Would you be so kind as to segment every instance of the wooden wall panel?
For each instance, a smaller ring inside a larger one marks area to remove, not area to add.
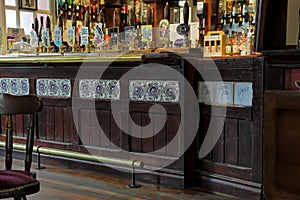
[[[109,143],[110,137],[110,115],[109,111],[104,110],[100,110],[99,113],[99,118],[100,126],[102,130],[100,130],[101,132],[100,140],[100,144],[102,147],[109,148],[110,146],[110,141]]]
[[[226,119],[225,124],[225,163],[236,165],[238,164],[238,120],[234,119]]]
[[[153,114],[149,113],[151,114],[146,113],[142,113],[142,127],[144,127],[150,125],[148,130],[144,130],[144,133],[142,130],[142,152],[146,153],[151,152],[153,152],[154,148],[154,140],[153,133],[154,128],[153,125],[153,121],[152,123],[149,116],[152,115],[153,117]],[[147,136],[152,135],[149,137],[145,137],[146,134]]]
[[[77,143],[78,139],[76,128],[74,126],[74,121],[72,116],[72,112],[70,108],[63,108],[63,141],[67,143],[72,142],[75,144]],[[76,138],[74,136],[75,134]]]
[[[121,148],[122,144],[122,131],[116,122],[115,119],[121,122],[121,120],[122,120],[120,116],[113,116],[112,112],[110,112],[110,134],[111,138],[110,139],[113,144],[117,146],[112,148]]]
[[[252,139],[253,131],[253,126],[251,121],[241,120],[239,122],[239,160],[238,165],[240,166],[247,167],[251,167],[252,163],[252,147],[253,141],[252,143],[253,137]]]
[[[94,147],[100,147],[100,135],[99,124],[97,116],[97,112],[98,113],[100,112],[95,110],[93,113],[93,111],[89,111],[89,144]]]
[[[46,110],[44,109],[38,114],[39,120],[39,128],[40,132],[39,130],[37,137],[39,139],[46,139],[47,134],[46,127]]]
[[[80,119],[79,117],[80,121],[80,125],[79,123],[80,129],[79,127],[80,131],[79,134],[82,146],[83,145],[90,145],[89,132],[89,110],[85,109],[82,109],[80,112]]]
[[[44,109],[46,113],[46,139],[49,140],[54,140],[55,138],[54,129],[55,131],[55,125],[54,108],[52,107],[44,107]]]
[[[55,113],[54,116],[55,121],[54,134],[55,141],[62,142],[64,141],[64,134],[63,129],[64,131],[63,127],[64,121],[63,115],[63,111],[61,107],[55,107],[54,110]]]
[[[224,156],[225,150],[225,145],[224,140],[225,142],[224,135],[224,130],[223,130],[218,141],[213,149],[212,154],[212,159],[214,162],[218,162],[223,163],[225,160],[225,154]]]
[[[171,156],[178,157],[181,149],[184,148],[181,142],[183,141],[178,141],[175,144],[172,140],[173,140],[175,136],[176,136],[179,129],[179,125],[180,121],[178,118],[178,116],[172,115],[168,115],[167,120],[167,133],[166,131],[167,137],[166,143],[167,147],[167,156]],[[174,143],[174,146],[169,143],[172,141],[172,144]]]
[[[159,132],[155,134],[153,140],[154,144],[154,150],[157,151],[155,154],[162,155],[166,155],[166,149],[164,148],[166,144],[166,126],[164,126]],[[154,121],[153,119],[154,128],[160,122],[156,121],[159,120],[161,116],[158,116],[161,114],[154,113],[153,115]]]
[[[141,138],[142,134],[141,124],[142,120],[141,122],[142,117],[141,113],[133,112],[132,111],[131,116],[132,120],[139,126],[137,127],[130,127],[130,131],[136,133],[134,134],[140,137],[135,137],[131,136],[130,139],[130,151],[135,152],[141,152],[142,150],[142,142]]]

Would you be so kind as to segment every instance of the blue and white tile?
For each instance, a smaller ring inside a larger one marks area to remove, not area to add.
[[[106,81],[102,80],[93,80],[92,93],[93,98],[96,98],[105,99],[106,93],[105,95],[106,87]]]
[[[36,92],[38,96],[47,96],[48,94],[48,80],[44,79],[37,79],[36,84]]]
[[[207,81],[205,82],[198,82],[198,98],[199,102],[210,104],[213,103],[214,95],[214,82],[211,82]]]
[[[36,84],[36,92],[38,96],[47,97],[66,98],[67,98],[71,97],[71,81],[68,79],[45,79],[41,78],[43,79],[37,79]]]
[[[59,84],[60,88],[59,92],[60,92],[59,96],[64,97],[71,97],[71,81],[68,79],[61,79],[63,80],[59,80]]]
[[[147,92],[146,90],[145,100],[147,101],[160,102],[161,100],[161,85],[160,81],[146,81],[145,86],[146,84]]]
[[[0,93],[9,93],[9,81],[10,83],[9,78],[1,78],[0,81]]]
[[[162,99],[161,97],[162,102],[178,102],[179,100],[180,95],[180,91],[179,82],[177,81],[163,81],[161,82],[162,90]]]
[[[58,97],[59,95],[60,86],[59,84],[59,80],[53,79],[49,79],[48,82],[48,96],[53,97]]]
[[[3,93],[15,95],[25,95],[29,94],[29,79],[27,78],[0,78],[0,93]]]
[[[107,99],[118,100],[120,99],[120,82],[117,80],[107,80],[106,83],[106,97]]]
[[[234,103],[235,105],[248,106],[252,106],[253,92],[252,83],[250,82],[237,82],[235,83],[234,84]]]
[[[87,79],[83,79],[79,81],[79,94],[80,98],[93,98],[92,93],[92,89],[94,82],[94,80]]]
[[[8,93],[14,95],[18,95],[19,91],[19,80],[15,78],[10,78],[9,80]]]
[[[27,78],[20,78],[19,81],[19,95],[27,95],[29,94],[30,86],[29,79]]]
[[[130,80],[129,83],[129,96],[130,100],[135,101],[145,101],[145,95],[147,90],[146,87],[146,82],[141,80]]]
[[[227,104],[232,105],[233,103],[233,82],[215,82],[214,85],[214,89],[215,93],[214,98],[215,96],[214,103],[217,104]]]

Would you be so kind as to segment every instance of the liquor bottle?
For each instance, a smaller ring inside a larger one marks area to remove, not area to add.
[[[51,25],[51,23],[49,15],[47,15],[46,20],[46,27],[49,31],[49,37],[51,41],[52,39]]]
[[[96,22],[97,20],[97,6],[96,5],[92,5],[91,10],[91,20],[92,22]]]
[[[234,37],[232,39],[232,55],[239,55],[240,53],[239,46],[239,42],[237,33],[234,33]]]
[[[184,24],[188,24],[189,20],[189,8],[188,1],[186,0],[184,4],[183,11]]]
[[[232,55],[232,43],[231,43],[229,34],[226,34],[226,44],[225,55],[230,56]]]
[[[252,55],[252,35],[250,31],[249,30],[247,36],[246,41],[247,51],[247,55]]]
[[[88,27],[90,22],[89,21],[89,17],[90,19],[89,14],[89,7],[86,5],[84,5],[83,20],[83,26],[84,26]]]
[[[104,42],[107,48],[108,51],[110,48],[110,38],[108,28],[105,28]]]
[[[169,22],[170,18],[170,9],[169,4],[167,1],[166,4],[164,8],[164,19],[167,19]]]
[[[67,13],[68,19],[71,19],[73,12],[73,0],[68,0],[67,3]]]
[[[121,9],[120,16],[121,14],[121,20],[122,26],[126,26],[128,24],[127,21],[128,11],[128,7],[125,1],[126,0],[122,0]]]
[[[44,28],[44,18],[42,15],[40,18],[40,25],[38,35],[39,41],[41,41],[43,26]]]

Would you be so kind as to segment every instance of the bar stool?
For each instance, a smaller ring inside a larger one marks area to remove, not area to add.
[[[42,108],[42,100],[38,97],[34,95],[18,96],[7,94],[0,94],[0,115],[6,115],[6,141],[5,148],[6,152],[5,163],[5,170],[0,170],[0,199],[5,198],[13,198],[16,200],[26,200],[26,195],[27,195],[39,192],[40,188],[40,183],[34,177],[30,170],[32,162],[32,157],[34,138],[34,121],[35,113],[39,112]],[[27,136],[26,144],[25,163],[24,170],[13,170],[12,167],[13,134],[13,123],[14,115],[20,115],[29,115],[28,131]]]

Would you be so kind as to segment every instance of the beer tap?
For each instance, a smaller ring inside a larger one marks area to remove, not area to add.
[[[204,45],[204,38],[206,31],[206,25],[207,9],[207,5],[205,1],[203,2],[197,2],[197,15],[199,19],[199,44],[202,48]]]

